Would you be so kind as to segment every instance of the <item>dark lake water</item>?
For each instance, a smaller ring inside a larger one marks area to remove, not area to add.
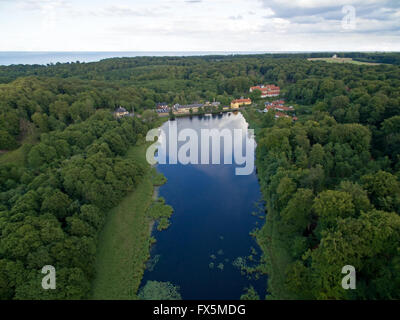
[[[257,251],[256,260],[260,258],[260,251],[255,241],[249,234],[254,229],[261,226],[265,221],[251,214],[257,210],[256,203],[260,201],[261,195],[255,171],[250,175],[236,176],[234,164],[206,165],[159,164],[156,168],[167,177],[168,181],[158,192],[174,210],[171,220],[171,225],[166,231],[158,232],[154,227],[153,234],[157,241],[151,251],[152,261],[157,263],[145,272],[142,285],[149,280],[168,281],[179,287],[183,299],[239,299],[245,288],[251,284],[258,292],[261,298],[265,297],[266,277],[250,280],[232,263],[236,258],[250,256],[252,247]],[[217,129],[244,129],[243,142],[247,139],[247,123],[241,114],[230,113],[218,116],[180,118],[174,121],[178,129],[192,128],[199,132],[202,128]],[[167,121],[162,128],[167,132],[169,123]],[[223,270],[216,267],[222,263]],[[210,263],[214,263],[214,268],[210,267]]]

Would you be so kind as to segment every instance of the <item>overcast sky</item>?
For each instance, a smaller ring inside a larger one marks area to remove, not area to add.
[[[364,50],[383,51],[400,51],[400,0],[129,0],[0,0],[0,51],[38,50],[43,51],[317,51]]]

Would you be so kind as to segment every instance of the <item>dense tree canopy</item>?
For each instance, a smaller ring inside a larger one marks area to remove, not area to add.
[[[94,274],[94,266],[98,234],[103,225],[106,211],[117,204],[128,192],[133,190],[143,176],[144,168],[123,158],[129,147],[137,142],[138,133],[145,132],[147,127],[138,120],[130,117],[119,121],[115,120],[109,111],[99,111],[85,121],[70,125],[64,129],[57,129],[41,135],[40,142],[29,148],[24,148],[25,166],[11,163],[0,166],[0,263],[1,267],[0,280],[0,299],[79,299],[88,297]],[[57,271],[57,290],[44,291],[41,287],[41,268],[46,265],[53,265]]]
[[[355,66],[318,63],[308,70],[306,76],[287,86],[286,98],[294,102],[308,104],[309,108],[300,108],[300,120],[293,124],[284,119],[273,121],[261,113],[255,118],[258,129],[257,167],[260,182],[266,203],[267,222],[258,233],[258,240],[264,251],[267,271],[269,275],[268,289],[271,298],[308,299],[399,299],[400,237],[400,209],[399,205],[400,187],[399,145],[400,87],[398,68],[391,66]],[[355,266],[357,276],[357,290],[344,290],[341,285],[342,268],[347,265]],[[301,70],[301,65],[295,70]]]
[[[144,170],[140,165],[124,159],[125,152],[146,134],[155,117],[154,108],[157,102],[178,103],[183,104],[217,100],[226,106],[231,99],[249,95],[249,86],[261,83],[273,83],[280,86],[287,101],[294,104],[299,121],[293,123],[288,119],[275,120],[273,114],[257,114],[260,125],[258,133],[257,164],[260,183],[267,205],[267,222],[257,235],[268,262],[269,292],[277,298],[399,298],[400,176],[400,71],[397,65],[379,65],[375,66],[313,62],[306,60],[318,54],[277,54],[269,55],[186,57],[159,57],[108,59],[95,63],[72,63],[43,66],[19,66],[0,67],[0,152],[18,149],[19,161],[0,161],[0,299],[87,299],[94,276],[94,264],[98,234],[103,225],[106,211],[113,207],[142,180]],[[340,286],[341,268],[348,263],[357,268],[358,291],[343,291]],[[41,268],[48,264],[57,268],[58,291],[47,291],[40,289]],[[366,61],[400,64],[399,54],[370,54],[346,53],[340,55]],[[128,117],[116,121],[111,113],[118,105],[142,115],[141,119]],[[160,284],[152,282],[142,290],[143,297],[151,297]],[[179,297],[171,286],[162,284],[163,292]],[[251,96],[257,103],[261,102],[256,93]]]

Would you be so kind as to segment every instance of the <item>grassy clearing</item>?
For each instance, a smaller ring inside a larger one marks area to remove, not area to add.
[[[21,145],[19,148],[11,151],[7,151],[3,153],[0,153],[0,165],[11,163],[11,164],[15,164],[21,167],[25,165],[25,154],[24,149],[29,147],[29,145],[35,145],[39,140],[39,132],[35,128],[33,124],[26,124],[27,128],[23,138],[20,140]]]
[[[172,213],[172,207],[165,205],[163,200],[157,198],[156,192],[158,187],[166,183],[166,178],[154,168],[147,163],[146,156],[146,151],[151,142],[138,145],[130,148],[125,157],[147,169],[143,180],[132,193],[125,197],[118,206],[114,208],[108,213],[105,225],[100,235],[96,261],[96,276],[92,288],[92,299],[100,300],[131,300],[138,299],[138,290],[148,261],[150,257],[150,249],[155,240],[150,236],[155,220],[159,220],[158,230],[166,229],[169,225],[169,217]],[[158,119],[157,125],[161,126],[167,119]]]
[[[284,239],[279,232],[278,224],[272,213],[272,209],[270,207],[266,218],[266,222],[261,229],[257,230],[255,235],[258,243],[263,253],[261,259],[261,263],[258,267],[262,273],[268,274],[268,289],[269,295],[265,298],[270,300],[281,299],[296,299],[296,297],[291,293],[287,291],[286,287],[281,285],[284,283],[285,271],[290,263],[294,261],[289,254],[289,248],[287,248],[287,239]],[[271,295],[270,292],[274,292],[274,295]]]
[[[23,147],[19,147],[18,149],[11,151],[5,153],[0,155],[0,165],[9,163],[16,164],[20,166],[23,166],[24,164],[24,158]]]
[[[106,224],[100,236],[98,249],[96,266],[97,276],[93,284],[92,299],[105,299],[109,300],[118,299],[128,300],[129,299],[137,299],[137,293],[145,268],[145,264],[150,256],[150,246],[154,240],[151,237],[151,220],[147,215],[147,211],[153,201],[154,183],[152,177],[152,172],[146,162],[145,155],[147,145],[132,147],[128,152],[127,157],[138,163],[145,165],[147,169],[147,173],[144,179],[137,187],[135,191],[130,194],[115,208],[108,213]]]
[[[379,65],[379,63],[371,63],[358,61],[354,60],[351,58],[334,58],[330,57],[332,58],[309,58],[306,60],[313,61],[323,61],[329,63],[349,63],[359,65]]]
[[[244,117],[246,121],[249,125],[249,128],[254,129],[256,136],[261,129],[261,118],[260,114],[256,109],[252,108],[247,108],[245,109],[241,109],[241,112]]]

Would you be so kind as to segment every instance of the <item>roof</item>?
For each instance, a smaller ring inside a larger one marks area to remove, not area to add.
[[[250,102],[251,104],[251,99],[247,98],[249,99],[237,99],[232,101],[232,103],[241,103]]]
[[[280,90],[280,87],[276,86],[273,84],[271,85],[264,85],[254,86],[249,89],[254,90],[259,90],[263,92],[273,91],[277,91]]]
[[[285,117],[290,117],[288,115],[281,112],[276,112],[275,115],[276,118]]]
[[[125,108],[121,107],[118,107],[115,111],[115,113],[123,113],[128,112]]]
[[[283,106],[277,106],[274,108],[286,111],[293,111],[294,109],[289,107]]]
[[[205,106],[202,104],[198,104],[182,105],[176,104],[175,106],[174,104],[174,107],[179,109],[184,108],[197,108]]]
[[[266,102],[265,105],[268,108],[272,108],[285,111],[294,111],[293,105],[288,107],[284,106],[285,101],[283,100],[275,100],[277,101],[270,102]]]

